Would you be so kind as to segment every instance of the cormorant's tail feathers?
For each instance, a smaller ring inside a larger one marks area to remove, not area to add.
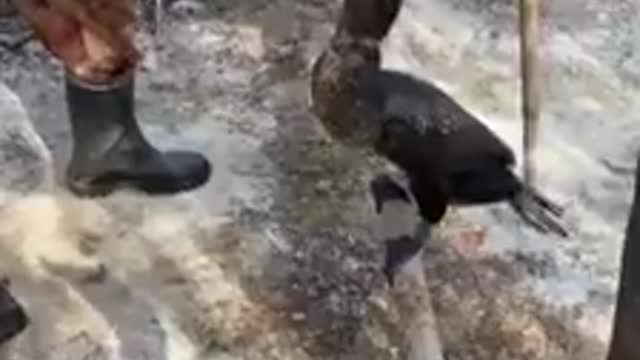
[[[552,213],[555,217],[562,217],[564,213],[564,208],[554,202],[534,188],[528,187],[526,191],[534,200],[536,202],[545,209]]]
[[[462,205],[480,204],[508,200],[513,208],[526,223],[542,233],[554,233],[563,237],[569,236],[567,232],[558,219],[563,216],[563,208],[535,189],[527,186],[508,168],[493,164],[484,167],[483,171],[460,172],[452,177],[452,192],[455,203]]]
[[[563,237],[568,237],[569,233],[557,218],[561,217],[563,212],[562,208],[535,190],[524,190],[510,200],[510,204],[516,213],[529,225],[533,227],[540,232],[545,233],[554,233]]]

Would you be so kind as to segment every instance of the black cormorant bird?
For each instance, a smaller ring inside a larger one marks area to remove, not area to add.
[[[397,71],[382,69],[380,43],[387,35],[401,8],[402,0],[344,0],[342,12],[334,33],[327,47],[313,64],[310,91],[312,110],[333,138],[346,145],[373,151],[394,163],[406,173],[423,218],[432,223],[439,222],[449,204],[471,205],[508,201],[523,220],[543,233],[552,232],[565,236],[568,234],[557,219],[562,216],[562,209],[534,190],[527,188],[512,170],[515,163],[513,151],[487,127],[441,90],[431,83]]]

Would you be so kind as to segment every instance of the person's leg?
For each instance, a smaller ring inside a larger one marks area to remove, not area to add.
[[[208,160],[198,153],[172,151],[162,152],[153,147],[142,134],[135,115],[134,96],[135,69],[137,58],[131,37],[126,28],[132,25],[121,19],[132,18],[132,10],[126,0],[112,0],[108,2],[84,0],[22,0],[24,5],[20,6],[20,10],[32,23],[37,34],[51,52],[64,62],[65,68],[66,99],[72,129],[73,149],[72,158],[67,170],[67,185],[73,193],[79,196],[105,195],[122,188],[131,188],[154,194],[169,194],[193,189],[207,182],[212,170]]]

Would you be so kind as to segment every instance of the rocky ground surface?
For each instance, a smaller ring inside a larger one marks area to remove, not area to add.
[[[214,162],[215,172],[209,184],[195,192],[172,197],[149,197],[129,192],[94,200],[73,198],[60,184],[70,145],[60,66],[34,41],[21,47],[5,46],[23,38],[25,29],[16,19],[0,19],[0,186],[0,272],[12,278],[12,288],[33,317],[33,326],[7,349],[4,358],[20,360],[95,359],[157,360],[208,359],[402,359],[401,332],[379,271],[383,253],[370,236],[371,205],[366,193],[367,180],[385,165],[331,143],[308,111],[306,83],[309,65],[330,35],[339,4],[335,1],[293,0],[210,1],[205,4],[182,0],[173,2],[162,20],[154,54],[145,61],[137,82],[138,113],[148,136],[162,148],[186,147],[202,151]],[[565,206],[572,238],[542,237],[524,227],[505,205],[452,211],[425,256],[426,268],[449,360],[599,359],[604,355],[616,285],[621,240],[630,201],[632,160],[638,149],[638,91],[640,84],[640,31],[633,21],[640,5],[637,1],[564,1],[545,7],[544,50],[546,77],[544,132],[539,155],[540,186]],[[503,0],[431,1],[409,0],[385,47],[385,65],[434,80],[519,150],[520,128],[516,13],[512,3]]]

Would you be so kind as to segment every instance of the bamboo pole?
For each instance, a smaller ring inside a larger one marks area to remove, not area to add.
[[[529,186],[533,186],[536,181],[535,150],[539,134],[540,113],[542,85],[541,68],[538,51],[539,31],[539,0],[520,0],[520,46],[522,91],[522,113],[524,122],[523,131],[523,146],[524,182]]]

